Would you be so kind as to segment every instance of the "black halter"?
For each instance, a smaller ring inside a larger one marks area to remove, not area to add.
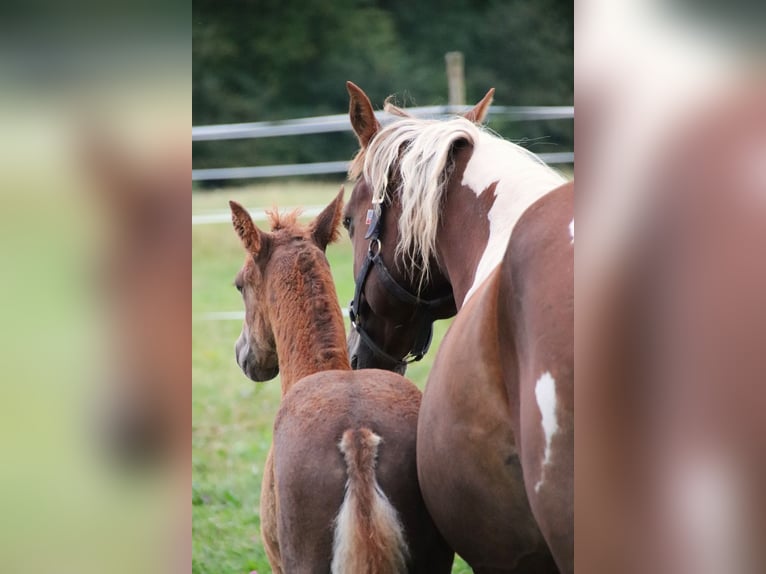
[[[421,299],[400,285],[391,275],[380,256],[381,244],[379,237],[382,218],[382,204],[376,204],[367,213],[368,228],[365,238],[370,240],[365,260],[356,278],[354,299],[350,302],[349,315],[352,326],[373,353],[400,366],[421,360],[428,350],[432,339],[434,317],[436,309],[454,300],[452,293],[446,296],[430,300]],[[418,325],[417,335],[411,349],[402,360],[392,356],[375,343],[362,326],[359,312],[361,308],[361,300],[366,280],[373,266],[377,270],[380,280],[389,293],[401,302],[415,307],[415,315]]]

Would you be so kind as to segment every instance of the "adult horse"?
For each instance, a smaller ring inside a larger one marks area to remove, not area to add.
[[[443,341],[426,385],[418,425],[418,473],[425,502],[443,536],[477,572],[573,571],[573,187],[528,152],[479,128],[492,99],[492,90],[465,116],[444,121],[415,119],[388,103],[387,109],[402,118],[382,128],[365,93],[349,81],[351,124],[362,146],[349,172],[357,181],[343,219],[354,244],[357,288],[352,308],[355,331],[348,340],[355,366],[403,369],[401,359],[414,344],[416,356],[424,352],[421,342],[429,339],[430,319],[450,311],[443,292],[451,288],[458,315]]]
[[[583,422],[578,440],[578,503],[589,510],[578,523],[578,567],[587,572],[656,573],[766,572],[766,392],[766,304],[766,267],[761,249],[766,243],[766,77],[748,67],[722,76],[709,70],[690,87],[679,86],[670,104],[667,89],[641,91],[641,131],[636,131],[621,118],[605,132],[608,144],[618,140],[633,152],[636,170],[622,164],[619,174],[631,173],[620,190],[614,190],[610,173],[598,173],[585,212],[589,232],[580,262],[586,272],[578,286],[578,359],[584,382],[577,387]],[[624,103],[616,98],[606,109],[624,110]],[[673,57],[670,71],[687,73]],[[590,149],[600,149],[598,139],[589,142]]]
[[[271,233],[259,230],[243,207],[231,201],[232,222],[248,254],[235,282],[245,301],[246,317],[236,348],[237,362],[248,377],[257,382],[271,379],[281,371],[282,401],[275,420],[273,442],[266,461],[261,498],[261,530],[265,548],[274,572],[371,574],[415,572],[449,572],[454,555],[440,537],[426,511],[417,483],[415,440],[420,393],[414,385],[399,375],[379,370],[351,371],[346,347],[344,323],[324,251],[328,243],[337,238],[342,206],[342,193],[307,227],[296,223],[297,212],[286,216],[271,213]]]

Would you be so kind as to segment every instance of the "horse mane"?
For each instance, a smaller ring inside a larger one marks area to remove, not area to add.
[[[505,163],[511,163],[521,179],[531,170],[547,170],[553,175],[561,177],[534,154],[518,145],[501,138],[489,130],[462,117],[456,117],[446,120],[420,119],[408,116],[404,111],[387,102],[386,110],[403,118],[380,129],[368,145],[356,155],[349,171],[349,177],[353,179],[363,175],[372,189],[373,203],[381,203],[390,198],[387,194],[392,193],[399,197],[402,209],[399,225],[399,241],[397,245],[397,255],[402,257],[405,269],[413,278],[419,273],[419,290],[431,275],[430,263],[436,252],[436,238],[440,217],[440,210],[446,186],[453,169],[452,152],[454,143],[463,140],[474,146],[474,153],[481,153],[483,146],[502,145]],[[393,179],[397,182],[396,189],[388,190]]]
[[[275,299],[273,304],[279,308],[283,318],[279,324],[274,324],[274,330],[289,329],[284,339],[290,341],[289,346],[306,345],[305,334],[312,333],[310,348],[303,348],[299,354],[305,358],[306,364],[302,366],[312,372],[330,369],[349,369],[344,324],[330,267],[323,250],[307,241],[292,244],[284,250],[275,251],[271,258],[279,259],[277,265],[280,296]],[[273,232],[277,232],[281,235],[304,237],[311,229],[297,220],[301,213],[300,209],[281,214],[275,209],[266,211]]]
[[[393,103],[394,97],[392,94],[391,96],[387,97],[384,103],[384,111],[390,114],[400,117],[406,118],[410,118],[414,117],[405,110],[397,106]]]
[[[352,181],[356,180],[362,173],[364,169],[364,165],[368,147],[362,147],[357,153],[351,161],[348,171],[348,178]],[[389,95],[384,102],[384,111],[394,116],[402,118],[414,118],[404,110],[393,103],[394,95]]]
[[[300,325],[306,319],[310,319],[310,324],[322,326],[315,333],[313,342],[318,349],[322,349],[321,354],[307,357],[307,361],[315,361],[315,370],[326,370],[330,368],[350,368],[346,344],[345,330],[334,282],[329,265],[323,253],[318,249],[300,250],[294,261],[294,267],[298,272],[304,286],[308,291],[308,297],[296,300],[294,325]],[[299,318],[298,314],[303,315],[303,319]]]
[[[265,211],[272,231],[276,231],[281,229],[294,228],[298,227],[298,218],[303,211],[298,207],[290,212],[280,214],[277,208],[276,207]]]

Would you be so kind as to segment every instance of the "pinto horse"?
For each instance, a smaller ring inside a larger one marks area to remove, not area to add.
[[[640,158],[634,176],[627,179],[617,202],[606,199],[615,189],[594,177],[596,195],[587,198],[588,235],[581,264],[587,272],[578,287],[578,360],[584,377],[578,391],[584,421],[578,440],[578,503],[589,511],[578,524],[578,569],[587,572],[677,574],[723,572],[766,572],[766,385],[766,304],[766,267],[762,253],[766,240],[766,78],[748,67],[724,78],[712,73],[690,90],[680,90],[684,111],[658,103],[655,92],[639,93],[646,103],[641,134],[619,125],[619,139]],[[642,154],[641,142],[652,149]],[[666,99],[666,87],[656,93]],[[671,110],[672,118],[658,114]]]
[[[428,510],[447,541],[477,572],[569,572],[573,571],[573,257],[574,253],[573,188],[532,154],[483,130],[480,126],[492,99],[492,91],[464,116],[444,121],[412,118],[388,103],[386,109],[402,118],[382,128],[365,93],[349,81],[351,123],[362,147],[351,166],[350,177],[357,180],[343,220],[354,244],[357,291],[351,308],[354,328],[348,342],[355,366],[402,369],[405,354],[422,355],[432,319],[458,311],[437,355],[424,392],[418,426],[418,475]]]
[[[233,224],[248,254],[235,282],[245,301],[246,317],[236,348],[236,360],[246,375],[256,382],[271,379],[281,371],[282,401],[275,420],[273,442],[266,461],[261,499],[262,538],[274,572],[372,574],[414,572],[449,572],[454,555],[437,532],[425,508],[417,481],[415,442],[420,393],[412,383],[392,372],[376,370],[351,371],[346,347],[344,323],[324,251],[328,243],[337,238],[342,206],[342,192],[308,227],[297,224],[297,212],[286,216],[270,213],[272,232],[261,232],[241,205],[231,202]]]

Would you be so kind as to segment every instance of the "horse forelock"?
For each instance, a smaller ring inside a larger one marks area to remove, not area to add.
[[[349,168],[347,173],[350,180],[355,180],[363,173],[365,162],[367,148],[362,147],[357,153],[350,163]],[[400,118],[405,118],[414,119],[414,117],[407,113],[407,111],[393,104],[394,96],[392,95],[385,99],[384,107],[384,111],[394,116],[398,116]]]
[[[380,129],[367,146],[359,151],[352,162],[349,171],[350,179],[364,177],[371,190],[374,203],[384,203],[391,193],[400,199],[402,212],[399,221],[399,238],[395,252],[401,259],[405,272],[417,282],[418,292],[428,281],[432,272],[431,264],[436,258],[436,239],[445,191],[454,166],[451,152],[456,141],[465,140],[474,147],[471,158],[484,154],[495,163],[488,168],[487,178],[502,182],[496,188],[497,193],[517,193],[516,185],[507,185],[512,178],[519,185],[540,185],[532,180],[542,178],[549,189],[562,182],[563,178],[527,149],[503,139],[488,129],[461,117],[439,120],[403,117]],[[483,191],[483,187],[475,191],[477,195]]]
[[[430,263],[435,254],[435,245],[442,197],[452,169],[451,152],[454,143],[459,140],[466,140],[470,143],[476,142],[482,133],[481,128],[462,118],[454,118],[446,121],[420,119],[406,117],[380,130],[366,149],[361,151],[357,171],[361,172],[371,186],[374,203],[383,203],[387,198],[387,194],[394,193],[399,197],[402,209],[399,221],[399,240],[397,244],[397,255],[402,258],[405,271],[414,278],[417,274],[419,291],[431,274]],[[395,189],[389,189],[393,177],[398,181]]]
[[[298,227],[298,218],[301,214],[301,209],[295,209],[289,212],[280,214],[276,207],[270,210],[266,210],[266,214],[272,231],[276,231],[282,229],[290,229]]]

